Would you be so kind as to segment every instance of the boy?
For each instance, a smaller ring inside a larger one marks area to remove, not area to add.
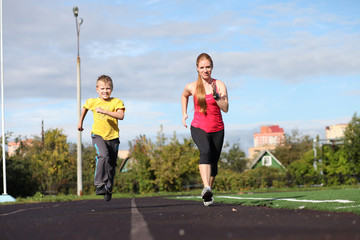
[[[78,130],[83,132],[83,121],[89,109],[93,112],[94,123],[92,126],[91,136],[93,145],[95,146],[97,154],[96,161],[96,166],[94,184],[96,187],[96,195],[104,195],[105,201],[110,201],[112,196],[112,189],[114,181],[116,163],[117,159],[118,149],[120,143],[119,138],[118,120],[123,120],[124,118],[125,108],[123,102],[117,98],[110,97],[113,90],[113,84],[112,80],[109,76],[103,75],[97,79],[96,86],[96,90],[99,95],[98,98],[89,98],[83,106],[80,119],[78,125]]]

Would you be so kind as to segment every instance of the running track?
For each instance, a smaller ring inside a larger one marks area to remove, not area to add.
[[[4,205],[0,205],[0,239],[101,239],[143,240],[204,239],[295,239],[314,239],[319,240],[324,239],[329,240],[336,239],[343,240],[360,239],[360,216],[349,213],[334,213],[305,210],[297,210],[273,209],[261,207],[250,207],[238,205],[218,204],[212,207],[204,207],[201,202],[168,199],[161,197],[151,197],[153,198],[114,199],[109,202],[99,200],[47,203]]]

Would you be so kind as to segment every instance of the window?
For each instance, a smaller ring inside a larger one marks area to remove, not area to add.
[[[264,156],[262,159],[262,165],[265,166],[271,166],[272,164],[272,160],[270,156]]]

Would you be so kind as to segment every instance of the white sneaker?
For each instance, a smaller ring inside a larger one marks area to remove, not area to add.
[[[206,188],[205,186],[201,194],[201,195],[203,199],[204,205],[207,206],[213,205],[213,194],[211,189],[208,185]]]
[[[212,196],[211,201],[205,201],[204,199],[204,202],[203,202],[205,206],[212,206],[214,203],[214,199]]]

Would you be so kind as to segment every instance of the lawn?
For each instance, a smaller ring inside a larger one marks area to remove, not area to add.
[[[253,192],[234,194],[235,193],[214,192],[215,203],[228,203],[249,206],[256,206],[276,208],[299,209],[308,209],[324,211],[339,212],[350,212],[360,215],[360,187],[351,187],[339,188],[341,187],[333,189],[329,188],[325,188],[294,190],[284,189],[263,193],[259,192],[253,193]],[[26,198],[17,198],[15,203],[2,203],[5,204],[15,204],[41,202],[74,201],[78,200],[101,199],[104,197],[100,196],[96,196],[95,194],[82,196],[70,195],[46,196],[38,193],[32,197]],[[156,197],[160,196],[179,199],[203,201],[200,196],[201,189],[185,192],[174,192],[170,193],[166,192],[143,194],[130,194],[114,193],[112,198]]]
[[[360,188],[355,188],[351,189],[331,189],[307,191],[280,192],[258,193],[232,194],[217,194],[214,191],[214,198],[216,203],[229,203],[250,206],[256,206],[276,208],[299,209],[308,209],[324,211],[339,212],[351,212],[356,214],[360,214]],[[177,199],[186,199],[203,201],[199,196],[181,196]]]

